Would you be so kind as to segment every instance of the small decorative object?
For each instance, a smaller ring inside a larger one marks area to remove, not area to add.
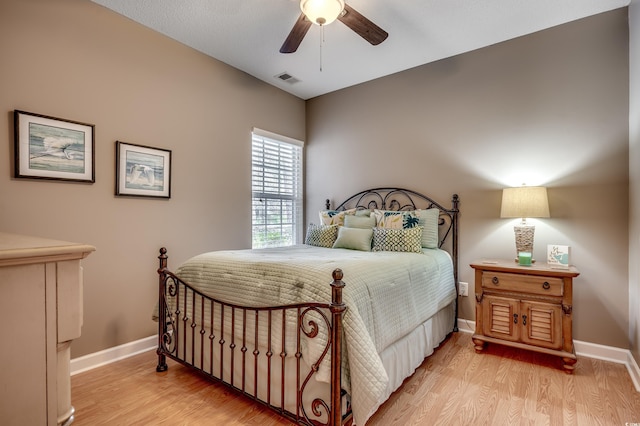
[[[501,211],[500,217],[505,218],[522,218],[522,222],[514,227],[516,243],[516,261],[519,262],[519,254],[522,252],[533,253],[533,247],[535,226],[527,223],[525,218],[550,218],[547,191],[545,187],[531,187],[523,186],[515,188],[503,188]],[[531,262],[536,262],[532,258]]]
[[[570,246],[562,245],[547,245],[547,263],[555,267],[562,268],[569,268],[570,262]]]
[[[518,261],[519,265],[524,266],[531,266],[532,262],[532,253],[528,252],[519,252],[518,257]]]
[[[16,110],[14,110],[15,178],[24,178],[73,181],[95,183],[94,166],[95,162],[94,153],[94,125]]]
[[[117,141],[116,146],[116,195],[148,197],[170,198],[171,170],[171,151]]]

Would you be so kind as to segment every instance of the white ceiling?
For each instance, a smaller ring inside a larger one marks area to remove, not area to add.
[[[338,20],[324,28],[324,42],[321,47],[320,27],[313,25],[295,54],[280,54],[279,49],[300,14],[299,0],[92,0],[129,18],[303,99],[307,99],[437,60],[452,56],[578,19],[629,5],[629,0],[346,0],[349,5],[389,33],[387,40],[377,46],[372,46]],[[275,77],[284,71],[300,81],[292,85]]]

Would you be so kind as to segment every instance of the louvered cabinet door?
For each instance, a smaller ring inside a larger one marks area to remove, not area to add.
[[[562,310],[560,306],[556,304],[523,301],[520,306],[521,314],[521,321],[523,329],[521,340],[525,343],[553,349],[562,349]]]
[[[483,334],[489,336],[505,340],[516,341],[520,340],[519,300],[508,298],[492,296],[487,295],[483,301],[483,323],[484,327]]]

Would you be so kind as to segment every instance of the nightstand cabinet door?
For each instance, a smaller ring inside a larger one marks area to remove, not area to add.
[[[548,348],[561,350],[562,346],[562,310],[560,306],[548,303],[539,302],[523,301],[520,306],[521,310],[521,319],[523,330],[521,340],[525,343]]]
[[[520,328],[519,307],[520,303],[519,300],[508,298],[492,296],[486,295],[483,301],[483,334],[489,336],[505,340],[516,341],[520,340]]]

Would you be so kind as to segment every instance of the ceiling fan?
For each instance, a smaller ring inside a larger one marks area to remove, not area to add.
[[[341,0],[300,0],[300,7],[302,12],[295,23],[291,31],[280,49],[280,53],[292,53],[296,51],[312,24],[313,23],[322,26],[326,25],[337,19],[342,22],[372,45],[378,45],[388,37],[388,33]]]

